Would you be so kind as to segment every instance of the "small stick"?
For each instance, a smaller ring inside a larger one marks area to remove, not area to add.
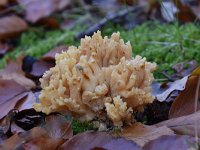
[[[132,12],[132,13],[142,9],[145,7],[143,6],[136,6],[134,7],[127,8],[123,10],[122,10],[118,13],[113,13],[107,16],[101,20],[97,23],[92,26],[87,30],[83,32],[81,32],[76,35],[75,36],[76,39],[79,39],[85,37],[85,35],[90,36],[96,31],[102,28],[107,22],[115,20],[117,18],[121,18],[125,16],[129,13]]]

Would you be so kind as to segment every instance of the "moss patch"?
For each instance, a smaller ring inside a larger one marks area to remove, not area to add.
[[[126,41],[130,41],[133,47],[133,55],[139,54],[147,58],[148,61],[155,61],[158,65],[158,69],[155,75],[157,79],[162,77],[159,72],[163,70],[170,70],[171,66],[179,62],[188,61],[195,59],[200,65],[200,30],[199,25],[187,24],[179,26],[178,24],[169,24],[149,23],[145,23],[131,30],[125,30],[119,26],[108,25],[102,30],[104,35],[111,35],[112,32],[120,31],[122,38]],[[0,62],[0,67],[3,67],[7,58],[15,58],[21,54],[39,57],[50,50],[54,47],[58,45],[77,45],[80,41],[75,40],[74,35],[81,29],[65,30],[60,30],[46,31],[41,28],[31,28],[26,32],[24,32],[21,36],[16,42],[18,46],[15,49],[15,50],[5,55],[4,58]]]

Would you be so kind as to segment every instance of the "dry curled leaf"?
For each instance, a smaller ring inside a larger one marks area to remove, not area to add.
[[[122,136],[123,137],[127,139],[131,140],[135,142],[140,146],[142,147],[148,142],[152,140],[156,139],[161,136],[164,135],[174,135],[174,132],[172,130],[165,126],[164,125],[159,127],[160,128],[153,126],[147,126],[140,123],[139,123],[134,124],[134,125],[123,129]]]
[[[35,62],[32,67],[32,70],[29,74],[33,77],[43,77],[41,76],[45,73],[44,72],[48,70],[55,65],[55,63],[51,61],[47,61],[39,60]]]
[[[31,130],[15,134],[8,139],[4,141],[3,142],[0,146],[0,148],[6,150],[21,149],[30,150],[28,149],[41,150],[47,150],[45,149],[53,150],[57,150],[66,140],[72,136],[72,130],[69,122],[61,116],[49,116],[46,120],[44,126],[40,127],[35,127],[32,129]]]
[[[18,34],[27,29],[28,26],[25,21],[17,16],[8,16],[0,18],[0,40],[8,39],[9,38],[16,37]]]
[[[169,112],[169,118],[174,118],[183,116],[191,114],[195,112],[196,111],[195,108],[196,99],[195,97],[196,93],[200,93],[199,87],[200,85],[197,84],[199,83],[198,81],[200,77],[198,76],[190,76],[188,80],[186,86],[186,87],[173,102]],[[197,110],[199,110],[200,108],[200,104],[197,98]],[[198,96],[199,98],[200,96],[200,95]]]
[[[173,0],[176,5],[178,8],[179,9],[177,17],[179,17],[177,18],[183,22],[194,22],[195,20],[200,18],[199,14],[200,10],[200,8],[198,4],[194,6],[190,5],[189,2],[190,1],[180,0]]]
[[[6,116],[9,111],[14,108],[18,101],[19,101],[28,94],[27,89],[24,88],[24,87],[17,83],[13,80],[2,80],[1,78],[0,83],[0,114],[0,119],[1,119],[5,116]]]
[[[185,77],[179,80],[177,80],[170,85],[168,89],[163,92],[163,93],[156,95],[156,99],[161,102],[165,101],[173,91],[177,90],[181,91],[185,89],[185,86],[188,79],[188,76]]]
[[[12,80],[16,81],[16,82],[24,87],[28,90],[35,88],[35,83],[31,80],[25,77],[25,73],[22,70],[22,61],[23,57],[18,57],[16,61],[9,61],[7,65],[4,69],[0,71],[0,79],[8,80]]]
[[[61,53],[63,51],[67,51],[68,49],[68,47],[64,46],[60,46],[56,47],[51,50],[43,56],[42,57],[41,59],[47,61],[55,61],[55,57],[56,53]]]
[[[26,19],[34,23],[42,18],[49,16],[53,13],[55,12],[63,9],[70,4],[70,0],[43,0],[45,1],[37,0],[17,0],[22,6],[25,9],[26,13]]]
[[[60,148],[60,150],[67,150],[65,149],[74,150],[103,150],[101,149],[111,150],[113,149],[118,150],[129,149],[140,150],[140,149],[134,142],[121,138],[117,138],[113,137],[109,134],[105,132],[98,132],[92,131],[89,131],[82,133],[75,136],[68,141],[63,144]]]

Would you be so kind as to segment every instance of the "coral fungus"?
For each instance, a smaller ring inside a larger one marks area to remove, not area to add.
[[[91,37],[86,36],[84,39],[81,39],[81,43],[78,48],[73,46],[69,47],[69,50],[56,55],[56,65],[44,74],[42,80],[40,78],[42,90],[39,98],[41,103],[35,103],[34,107],[37,111],[41,111],[47,114],[54,112],[66,112],[70,114],[81,121],[102,120],[110,120],[113,124],[113,125],[121,127],[125,123],[131,123],[134,111],[142,110],[145,105],[152,102],[154,98],[151,94],[151,85],[153,78],[152,72],[155,70],[157,64],[148,62],[147,63],[146,58],[139,56],[132,58],[132,48],[129,42],[125,43],[120,37],[120,33],[113,33],[111,38],[106,37],[102,38],[100,30]]]

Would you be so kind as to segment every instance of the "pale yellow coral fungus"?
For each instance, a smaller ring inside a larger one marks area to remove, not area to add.
[[[108,119],[116,126],[122,126],[124,122],[131,123],[131,119],[133,116],[133,111],[137,111],[142,109],[144,105],[152,102],[154,98],[151,94],[151,85],[153,78],[152,73],[156,67],[155,63],[146,62],[146,58],[139,56],[132,58],[132,49],[129,42],[125,43],[120,37],[120,33],[113,33],[111,38],[106,37],[102,38],[100,30],[91,37],[86,37],[82,39],[79,47],[69,47],[68,51],[56,55],[56,66],[52,68],[44,74],[42,80],[40,78],[42,90],[39,97],[40,103],[34,104],[34,108],[38,111],[41,111],[47,114],[54,112],[65,112],[69,113],[76,118],[82,121],[89,121],[94,119],[104,120]]]

